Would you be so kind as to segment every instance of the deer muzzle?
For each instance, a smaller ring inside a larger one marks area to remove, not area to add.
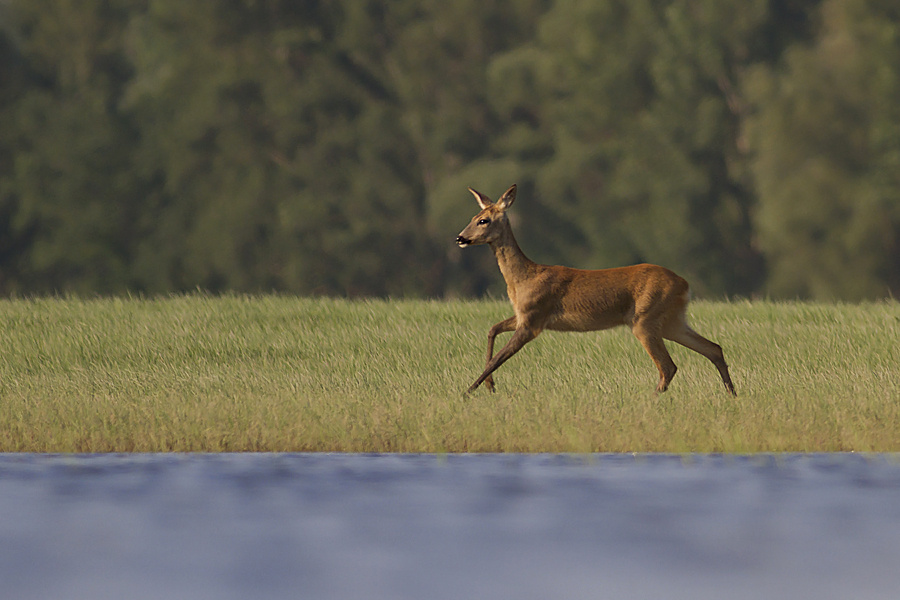
[[[461,235],[457,236],[456,241],[457,245],[461,248],[463,248],[471,244],[471,241]]]

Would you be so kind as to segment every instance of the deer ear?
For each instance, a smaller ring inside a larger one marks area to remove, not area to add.
[[[479,205],[483,209],[485,209],[492,205],[492,203],[488,197],[475,190],[471,188],[467,188],[469,192],[472,193]]]
[[[517,188],[516,184],[513,184],[503,195],[498,201],[497,204],[504,211],[508,209],[513,203],[515,201]]]

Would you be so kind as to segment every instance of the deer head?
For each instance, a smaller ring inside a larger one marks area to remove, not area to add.
[[[501,197],[496,203],[492,203],[488,197],[474,190],[469,188],[482,210],[474,216],[467,227],[457,236],[456,241],[459,247],[463,248],[470,245],[483,244],[489,244],[499,239],[509,227],[506,211],[514,202],[516,195],[516,186],[514,183]]]

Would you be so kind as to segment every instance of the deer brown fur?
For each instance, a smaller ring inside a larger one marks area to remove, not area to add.
[[[494,388],[492,373],[520,349],[544,330],[565,331],[595,331],[623,325],[629,326],[659,369],[659,381],[655,391],[662,392],[667,389],[677,369],[665,346],[664,339],[676,342],[707,357],[716,367],[728,392],[736,396],[721,347],[691,330],[685,315],[689,299],[688,282],[664,267],[648,264],[598,270],[586,270],[537,264],[527,258],[517,244],[506,213],[516,198],[516,186],[512,185],[495,204],[486,196],[470,188],[481,209],[455,240],[460,247],[487,243],[493,251],[507,286],[507,292],[515,314],[493,326],[489,331],[486,368],[466,392],[471,392],[483,383],[493,392]],[[494,341],[498,334],[513,331],[511,339],[494,355]]]

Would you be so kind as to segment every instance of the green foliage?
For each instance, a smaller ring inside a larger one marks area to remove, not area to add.
[[[16,4],[12,9],[23,31],[8,40],[14,42],[7,59],[18,67],[20,88],[12,90],[13,101],[2,107],[4,160],[1,176],[3,211],[9,214],[5,234],[19,243],[6,257],[20,277],[4,283],[7,291],[47,291],[58,287],[80,291],[122,291],[126,285],[131,239],[135,234],[137,204],[143,190],[132,168],[131,159],[135,146],[135,133],[126,120],[108,108],[118,97],[130,69],[120,49],[127,14],[98,0],[84,3],[40,1]],[[27,251],[26,262],[15,255]]]
[[[821,33],[813,45],[793,47],[786,53],[784,70],[759,69],[749,80],[748,89],[760,110],[747,123],[757,153],[753,163],[760,194],[757,220],[761,246],[771,258],[768,289],[773,295],[855,299],[879,296],[897,289],[900,248],[900,112],[894,99],[900,94],[900,36],[897,29],[900,11],[893,3],[862,0],[828,0],[821,8]]]
[[[606,2],[560,1],[542,19],[537,43],[510,52],[493,63],[495,79],[518,84],[513,97],[525,103],[497,108],[538,124],[544,135],[542,143],[516,129],[514,140],[524,148],[522,159],[535,165],[535,182],[542,198],[554,199],[543,208],[560,216],[582,254],[571,248],[550,247],[547,253],[575,255],[580,265],[613,265],[643,261],[662,262],[690,277],[701,292],[749,293],[760,284],[761,260],[750,244],[750,201],[738,146],[738,75],[745,65],[758,58],[750,49],[751,42],[767,25],[766,3]]]
[[[336,0],[330,2],[177,0],[7,0],[0,13],[0,293],[163,293],[196,289],[347,295],[449,296],[503,292],[488,252],[456,250],[451,240],[473,213],[467,185],[494,196],[515,181],[521,189],[516,226],[522,246],[535,260],[595,268],[652,260],[687,276],[698,294],[859,299],[900,291],[900,142],[898,9],[886,0],[625,0],[430,1]]]

